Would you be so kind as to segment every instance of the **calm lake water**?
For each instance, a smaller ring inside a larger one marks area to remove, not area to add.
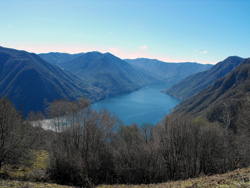
[[[161,121],[165,115],[170,113],[173,108],[180,102],[180,100],[168,95],[162,93],[161,90],[167,89],[167,86],[162,84],[158,84],[156,85],[148,86],[140,89],[140,90],[127,94],[120,95],[115,97],[111,97],[97,102],[92,104],[93,109],[98,110],[105,108],[109,110],[112,114],[116,114],[126,125],[129,125],[136,122],[139,126],[145,123],[150,123],[155,124]]]

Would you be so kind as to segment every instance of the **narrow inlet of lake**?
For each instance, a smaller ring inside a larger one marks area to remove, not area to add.
[[[112,114],[116,114],[124,123],[126,125],[130,125],[133,123],[139,124],[137,125],[140,126],[145,123],[149,123],[156,124],[162,120],[165,115],[169,114],[174,107],[181,101],[173,97],[160,92],[168,87],[164,84],[156,84],[154,85],[144,87],[137,91],[127,94],[120,95],[115,97],[111,97],[97,102],[92,104],[92,108],[98,111],[104,108],[109,110]]]

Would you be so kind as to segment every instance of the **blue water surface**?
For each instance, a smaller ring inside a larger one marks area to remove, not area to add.
[[[156,84],[154,85],[144,87],[137,91],[127,94],[120,95],[115,97],[111,97],[97,102],[92,104],[92,108],[98,111],[104,108],[108,109],[112,114],[116,114],[124,123],[126,125],[132,125],[130,124],[135,123],[140,126],[145,123],[149,123],[156,124],[162,120],[165,115],[170,113],[173,108],[181,101],[173,97],[165,94],[160,91],[168,87],[164,84]]]

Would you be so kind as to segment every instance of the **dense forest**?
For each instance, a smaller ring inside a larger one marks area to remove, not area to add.
[[[7,164],[29,166],[34,157],[30,151],[37,150],[45,150],[49,156],[49,162],[45,172],[44,181],[52,181],[61,184],[89,187],[99,184],[112,184],[123,183],[128,184],[155,183],[194,177],[205,174],[223,173],[238,168],[249,166],[250,162],[250,132],[248,128],[249,121],[246,117],[240,129],[234,130],[216,122],[212,123],[203,118],[194,118],[188,115],[172,114],[165,117],[162,122],[156,125],[145,124],[139,128],[135,123],[129,126],[124,124],[106,110],[99,112],[92,110],[89,101],[84,98],[77,101],[60,100],[52,102],[49,106],[45,115],[51,119],[51,130],[43,130],[42,125],[43,114],[31,112],[25,121],[22,116],[22,111],[18,112],[6,96],[0,99],[0,169]]]

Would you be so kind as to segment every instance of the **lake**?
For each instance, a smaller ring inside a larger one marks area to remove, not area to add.
[[[105,108],[109,110],[112,114],[116,114],[126,125],[130,125],[134,123],[138,124],[139,126],[145,123],[149,123],[156,124],[162,120],[165,115],[170,113],[173,108],[181,101],[173,97],[160,92],[168,87],[166,85],[160,84],[156,84],[154,85],[144,87],[137,91],[127,94],[123,94],[115,97],[111,97],[94,103],[92,104],[92,108],[98,111],[99,110]]]

